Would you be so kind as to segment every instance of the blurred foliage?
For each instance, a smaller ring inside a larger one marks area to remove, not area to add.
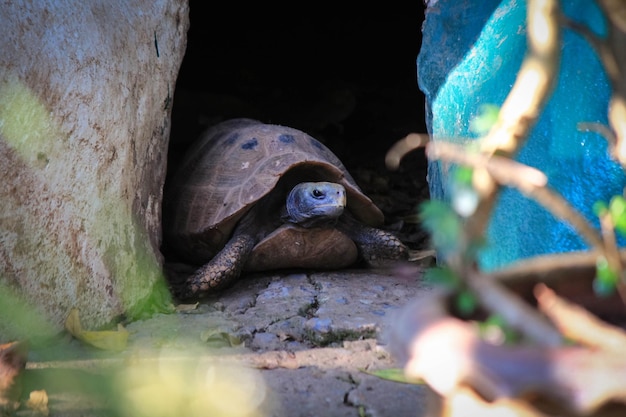
[[[360,371],[367,374],[372,375],[385,380],[396,382],[412,384],[424,384],[424,381],[411,379],[406,376],[403,369],[399,368],[386,368],[388,369],[372,370],[367,370],[363,369]]]
[[[242,417],[263,415],[263,405],[268,402],[269,393],[259,371],[231,363],[219,363],[202,356],[200,352],[195,352],[199,355],[194,357],[193,352],[187,352],[188,357],[182,357],[176,352],[164,352],[155,360],[142,361],[119,370],[114,379],[114,386],[117,392],[114,398],[114,407],[119,411],[119,415],[139,417],[206,416]]]
[[[599,219],[608,218],[615,232],[620,234],[626,236],[626,200],[622,195],[617,195],[612,197],[608,204],[602,201],[596,202],[593,207],[593,211]],[[610,296],[615,292],[620,280],[621,272],[604,257],[605,256],[599,255],[596,261],[596,277],[593,283],[593,288],[595,293],[600,296]]]
[[[38,346],[53,338],[56,334],[54,326],[46,319],[44,314],[35,306],[29,303],[17,294],[15,290],[8,285],[4,279],[0,278],[0,332],[1,342],[16,340],[28,340],[31,345]]]
[[[481,335],[484,339],[496,344],[514,344],[520,340],[520,336],[519,333],[512,329],[501,315],[497,314],[492,314],[485,320],[479,324],[479,330]]]
[[[626,200],[622,195],[617,195],[612,197],[608,205],[605,202],[599,201],[594,204],[593,209],[594,213],[599,217],[609,215],[616,231],[626,236]]]
[[[437,200],[431,200],[420,204],[419,215],[423,227],[430,233],[432,243],[437,250],[445,256],[451,253],[458,252],[464,250],[461,246],[462,221],[458,214],[447,203]]]
[[[500,107],[496,105],[492,104],[484,104],[479,107],[477,114],[470,122],[469,131],[479,136],[485,136],[497,122],[499,117]]]
[[[604,256],[598,256],[596,263],[596,277],[593,283],[593,288],[595,293],[600,296],[608,296],[613,294],[619,281],[619,271],[615,271]]]
[[[20,156],[24,160],[30,164],[38,165],[52,153],[58,151],[59,145],[52,139],[60,136],[60,128],[52,121],[49,111],[32,91],[23,83],[16,79],[0,80],[0,135]]]
[[[428,283],[434,285],[439,285],[444,286],[450,288],[455,288],[460,285],[461,281],[457,274],[450,268],[446,266],[435,266],[437,267],[432,267],[426,270],[424,274],[424,280]]]

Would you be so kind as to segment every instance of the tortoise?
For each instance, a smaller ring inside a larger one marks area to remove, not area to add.
[[[167,186],[164,210],[164,231],[166,241],[186,262],[200,266],[185,282],[173,283],[174,292],[181,298],[204,295],[227,286],[244,272],[291,268],[336,269],[353,265],[360,259],[370,266],[379,266],[407,258],[407,248],[394,234],[377,228],[384,223],[383,213],[360,189],[339,159],[324,145],[304,132],[284,126],[266,124],[250,119],[231,119],[211,127],[194,142],[183,158],[179,169]]]

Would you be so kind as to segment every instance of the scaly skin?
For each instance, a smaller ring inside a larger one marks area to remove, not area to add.
[[[177,288],[177,295],[183,299],[200,296],[213,292],[229,285],[241,275],[243,268],[253,249],[262,236],[266,235],[272,229],[267,221],[261,221],[263,207],[261,203],[252,209],[241,219],[233,232],[233,236],[219,252],[185,281],[182,287]]]
[[[337,228],[350,237],[356,244],[363,259],[369,266],[380,267],[395,261],[404,260],[408,260],[408,249],[396,236],[389,232],[367,226],[353,218],[349,213],[345,213],[338,221]]]
[[[322,207],[330,207],[330,209],[312,216],[296,216],[284,215],[283,220],[292,222],[306,228],[317,225],[321,222],[336,222],[336,227],[352,239],[357,246],[361,257],[369,266],[382,267],[392,262],[408,259],[408,249],[396,236],[388,232],[367,226],[354,218],[346,210],[336,221],[337,209],[331,202],[338,201],[342,210],[345,203],[345,192],[337,188],[336,184],[316,183],[299,188],[310,193],[316,190],[326,191],[329,198],[324,198],[319,194],[314,197],[314,204],[307,204],[300,201],[299,207],[305,212]],[[176,289],[179,297],[183,299],[194,297],[213,292],[230,284],[239,277],[255,245],[265,236],[277,227],[270,220],[267,211],[272,209],[261,201],[244,216],[236,227],[232,237],[221,251],[199,269],[180,286]]]
[[[239,234],[231,239],[220,252],[213,257],[210,261],[194,273],[186,282],[186,288],[182,289],[181,298],[187,298],[196,295],[210,292],[225,286],[240,276],[244,265],[257,240],[248,234]]]

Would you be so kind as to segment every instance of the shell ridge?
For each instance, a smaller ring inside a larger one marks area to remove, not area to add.
[[[204,245],[223,245],[237,222],[254,203],[270,193],[287,172],[298,169],[290,181],[312,174],[314,179],[338,182],[346,187],[348,194],[348,207],[357,218],[373,226],[382,223],[382,213],[361,190],[338,157],[326,146],[311,136],[296,129],[275,125],[269,125],[250,119],[236,119],[223,122],[208,129],[190,149],[183,159],[179,173],[174,176],[171,194],[173,206],[168,230],[169,234],[186,239],[191,247],[194,239],[204,236],[214,239]],[[215,246],[210,248],[215,252],[221,248]]]

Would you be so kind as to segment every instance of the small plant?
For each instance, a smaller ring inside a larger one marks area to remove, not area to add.
[[[451,178],[450,202],[430,201],[420,207],[420,217],[437,251],[440,265],[426,272],[426,278],[439,284],[440,291],[408,307],[396,328],[396,340],[406,361],[405,374],[412,379],[421,378],[441,396],[449,416],[467,415],[468,409],[455,409],[453,403],[461,396],[481,412],[503,406],[511,415],[537,416],[542,414],[525,395],[530,392],[556,400],[565,414],[601,415],[600,406],[612,401],[624,402],[626,381],[618,370],[626,366],[621,350],[626,344],[626,333],[560,297],[547,286],[558,283],[550,280],[559,270],[579,273],[588,269],[592,277],[595,296],[606,297],[615,293],[626,303],[626,281],[622,253],[618,247],[616,234],[626,235],[626,199],[621,195],[614,196],[609,202],[596,202],[593,208],[601,226],[599,231],[551,187],[545,173],[514,160],[539,116],[556,83],[561,53],[561,29],[563,25],[580,33],[594,46],[608,74],[613,90],[608,113],[609,126],[593,127],[606,137],[613,157],[626,168],[626,50],[620,40],[626,39],[625,6],[620,2],[597,1],[610,26],[607,38],[601,38],[563,15],[557,0],[528,0],[527,5],[527,29],[528,51],[514,85],[501,108],[485,105],[477,118],[471,121],[471,130],[480,137],[469,145],[458,145],[444,141],[429,141],[427,135],[412,134],[396,145],[387,156],[388,165],[397,165],[402,154],[416,147],[425,146],[427,158],[445,163]],[[486,273],[480,269],[477,254],[486,243],[484,236],[497,197],[502,187],[513,187],[574,228],[591,248],[585,255],[579,254],[575,267],[570,253],[532,258],[504,270]],[[527,288],[534,301],[524,300],[521,288]],[[589,380],[608,382],[591,390]],[[479,326],[468,324],[468,318],[479,319]],[[492,331],[498,329],[495,339]]]

